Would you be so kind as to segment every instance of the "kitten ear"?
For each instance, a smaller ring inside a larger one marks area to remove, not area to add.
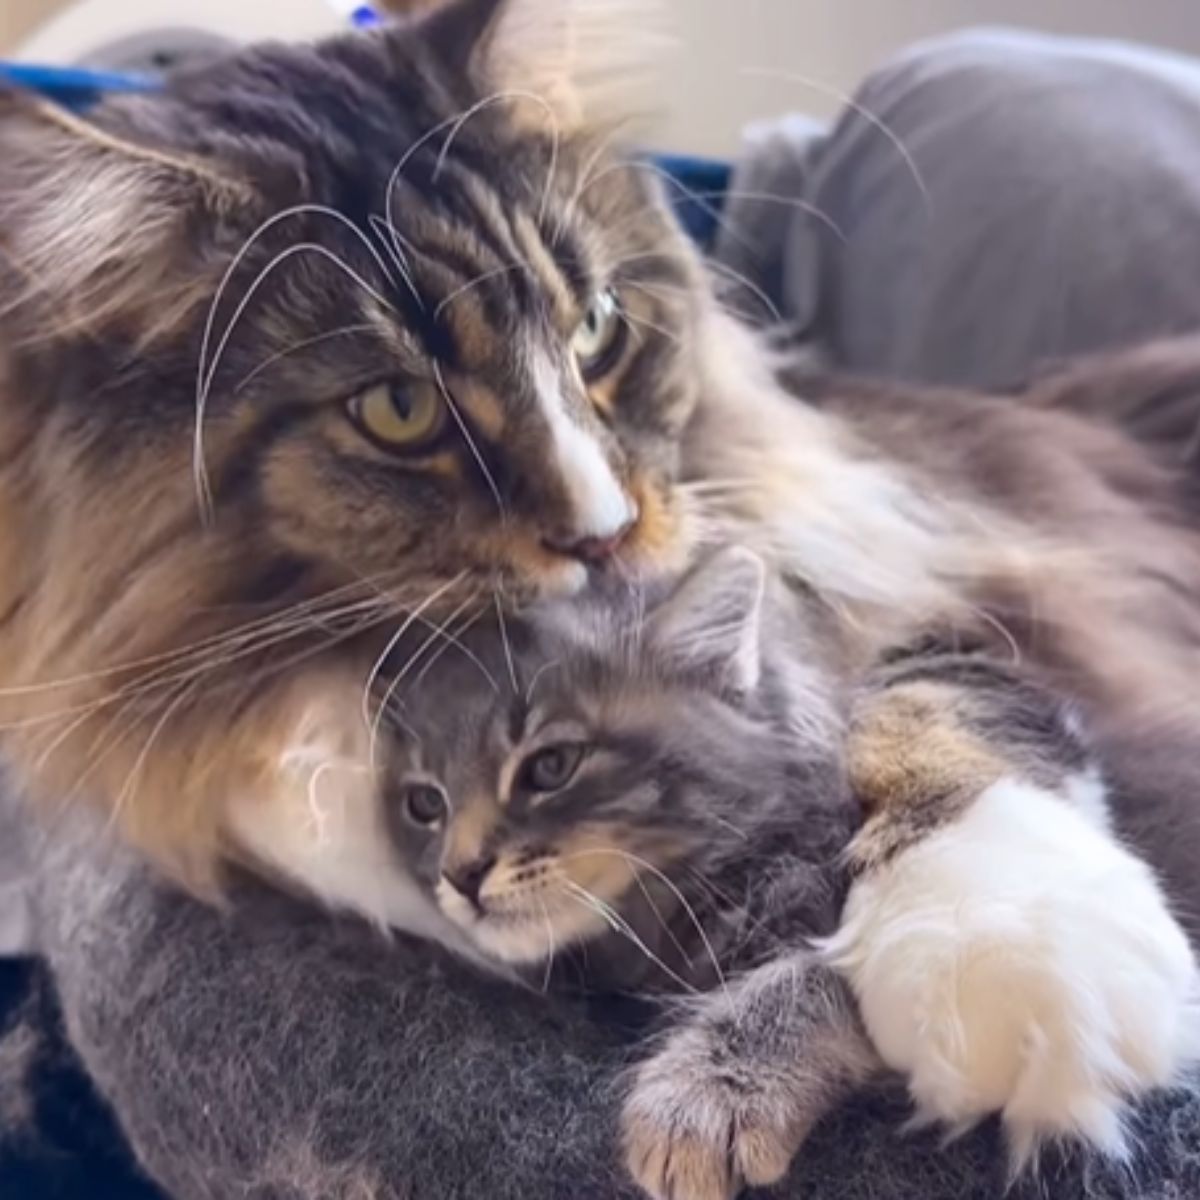
[[[653,78],[666,41],[662,33],[658,0],[454,0],[429,17],[434,42],[461,64],[469,64],[486,86],[501,92],[524,93],[546,102],[559,130],[602,129],[641,114],[650,99]],[[547,113],[527,104],[529,119],[545,122]]]
[[[122,316],[151,341],[150,330],[166,328],[203,295],[207,283],[187,268],[193,258],[188,222],[196,209],[230,204],[239,186],[200,163],[127,141],[43,101],[14,90],[0,91],[0,311],[32,309],[29,322],[38,337],[69,331],[98,330]]]
[[[745,696],[756,690],[761,672],[762,606],[766,583],[764,563],[749,550],[733,547],[717,553],[690,574],[667,601],[649,619],[647,637],[648,647],[667,672],[713,681],[716,686]]]

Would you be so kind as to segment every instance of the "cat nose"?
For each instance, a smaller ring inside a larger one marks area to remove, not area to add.
[[[613,531],[602,534],[591,534],[583,536],[570,535],[561,537],[548,536],[543,539],[546,546],[556,553],[574,558],[587,565],[601,565],[615,554],[637,523],[637,514],[633,513]]]
[[[443,868],[443,879],[476,908],[480,907],[479,896],[484,881],[496,863],[494,854],[464,863],[457,863]]]

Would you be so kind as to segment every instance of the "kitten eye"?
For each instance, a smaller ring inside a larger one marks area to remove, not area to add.
[[[616,293],[609,287],[595,294],[588,309],[573,335],[571,344],[583,378],[588,381],[601,377],[614,366],[623,348],[627,329]]]
[[[428,449],[438,438],[445,428],[447,416],[445,403],[439,391],[432,384],[418,383],[402,386],[396,383],[378,383],[351,398],[346,405],[351,420],[362,433],[388,451],[411,453]]]
[[[447,810],[445,795],[440,788],[429,784],[415,784],[405,788],[404,799],[405,812],[414,823],[423,826],[431,826],[443,819]]]
[[[548,793],[560,790],[569,783],[576,773],[585,755],[586,747],[581,743],[563,743],[544,748],[527,758],[522,765],[519,778],[520,785],[532,793]]]

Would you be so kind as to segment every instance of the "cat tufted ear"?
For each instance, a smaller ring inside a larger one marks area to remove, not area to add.
[[[647,646],[666,672],[711,682],[718,688],[746,696],[756,689],[761,672],[762,605],[766,585],[764,564],[757,555],[738,547],[718,552],[694,570],[651,617],[647,629]]]
[[[240,186],[200,163],[125,140],[25,93],[0,89],[0,311],[26,316],[38,339],[72,331],[97,331],[124,317],[144,341],[179,318],[202,294],[194,265],[188,220],[201,205],[210,211],[237,201]]]
[[[546,105],[539,118],[534,105],[526,105],[531,120],[553,115],[553,122],[560,131],[602,128],[640,116],[650,98],[653,76],[665,46],[658,0],[451,0],[428,17],[430,35],[446,57],[458,65],[469,65],[487,89],[536,97]]]

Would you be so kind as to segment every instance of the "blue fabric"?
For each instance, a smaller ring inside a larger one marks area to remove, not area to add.
[[[678,155],[654,155],[650,158],[673,182],[669,189],[678,218],[691,236],[705,248],[712,246],[720,218],[720,211],[731,173],[731,164],[718,160]],[[0,60],[0,79],[37,91],[76,112],[84,109],[104,95],[120,92],[153,90],[157,85],[153,77],[94,72],[82,69],[8,63]]]

